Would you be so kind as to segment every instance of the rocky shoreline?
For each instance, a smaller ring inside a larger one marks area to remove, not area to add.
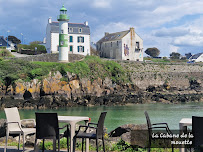
[[[63,107],[84,106],[90,106],[107,105],[107,106],[132,104],[153,103],[157,102],[166,103],[170,103],[203,102],[203,93],[201,85],[201,82],[195,80],[191,80],[189,87],[184,89],[173,87],[167,82],[163,83],[162,85],[154,86],[150,85],[145,89],[139,89],[136,85],[132,84],[117,84],[107,77],[103,80],[99,78],[95,80],[91,81],[86,78],[80,79],[77,75],[67,72],[65,81],[60,71],[55,73],[50,73],[49,76],[40,81],[40,80],[35,79],[30,82],[24,82],[21,80],[16,81],[14,84],[9,84],[9,80],[5,83],[6,85],[1,84],[0,91],[0,106],[1,108],[17,106],[18,108],[25,109],[55,109]]]

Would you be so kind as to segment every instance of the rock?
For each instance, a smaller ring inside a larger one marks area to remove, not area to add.
[[[112,80],[110,78],[106,77],[103,82],[103,87],[110,88],[112,87]]]
[[[151,86],[151,85],[147,87],[146,91],[151,92],[157,91],[156,90],[155,86]]]
[[[189,81],[190,85],[190,89],[193,89],[198,92],[201,92],[201,88],[202,90],[201,85],[201,81],[199,80],[191,80]]]
[[[130,143],[132,145],[137,145],[143,147],[147,146],[145,145],[148,138],[147,125],[145,124],[139,124],[141,125],[133,124],[125,124],[127,125],[123,125],[110,132],[108,135],[111,137],[122,137],[120,138],[126,142]],[[142,136],[142,140],[141,138]]]
[[[0,137],[2,137],[6,136],[6,120],[4,119],[0,119]]]
[[[22,127],[25,128],[34,128],[36,124],[35,125],[35,120],[33,119],[34,120],[28,119],[23,119],[21,122]]]

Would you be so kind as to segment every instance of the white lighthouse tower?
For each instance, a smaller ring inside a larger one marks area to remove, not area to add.
[[[69,18],[66,13],[67,13],[67,9],[63,5],[61,9],[60,10],[60,15],[58,16],[59,26],[59,62],[68,62],[68,24]]]

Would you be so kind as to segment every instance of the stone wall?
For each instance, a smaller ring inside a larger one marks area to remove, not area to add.
[[[149,85],[153,85],[155,86],[162,85],[166,82],[167,82],[173,87],[184,89],[188,88],[190,84],[189,81],[194,79],[198,81],[201,85],[203,88],[203,64],[183,64],[177,63],[173,64],[169,63],[144,63],[140,62],[124,61],[115,61],[122,65],[127,72],[127,76],[130,77],[131,81],[140,88],[142,89],[146,89]]]
[[[50,62],[58,62],[58,58],[59,54],[57,53],[55,54],[48,54],[32,55],[24,57],[12,58],[13,59],[20,59],[26,61],[35,61]],[[73,62],[76,61],[81,60],[85,57],[83,55],[69,54],[69,62]]]

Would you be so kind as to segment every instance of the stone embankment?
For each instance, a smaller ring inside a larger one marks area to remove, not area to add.
[[[31,109],[36,108],[40,109],[45,108],[51,108],[68,107],[81,105],[83,106],[106,105],[124,105],[128,103],[138,103],[161,102],[167,103],[188,102],[198,102],[203,101],[203,64],[179,64],[149,63],[148,64],[144,63],[128,61],[116,61],[124,68],[126,77],[130,83],[116,84],[108,77],[102,79],[98,77],[97,79],[93,80],[90,78],[79,78],[78,75],[68,72],[62,76],[61,72],[50,72],[47,77],[41,80],[35,79],[29,82],[25,82],[20,79],[11,84],[10,84],[9,80],[4,80],[7,82],[0,82],[0,108],[16,106],[19,108],[29,108]],[[79,60],[78,56],[71,56],[75,60]]]
[[[7,86],[1,83],[0,92],[0,104],[1,108],[17,106],[18,108],[33,109],[54,108],[65,107],[69,107],[81,105],[83,106],[106,105],[124,105],[128,103],[138,103],[161,102],[168,103],[187,102],[191,101],[194,102],[198,102],[203,101],[202,81],[198,80],[190,80],[187,88],[181,89],[183,88],[171,86],[169,82],[165,82],[160,85],[150,85],[145,89],[141,89],[133,84],[120,84],[112,83],[112,80],[107,77],[103,80],[99,78],[93,81],[91,81],[86,78],[80,79],[77,75],[67,72],[65,79],[60,72],[50,73],[48,77],[40,81],[40,80],[35,79],[30,82],[24,82],[21,80],[16,81],[14,84]]]

